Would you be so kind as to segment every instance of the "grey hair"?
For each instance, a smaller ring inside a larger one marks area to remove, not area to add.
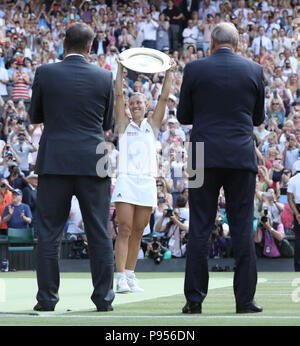
[[[217,25],[216,26],[213,30],[211,34],[211,37],[215,44],[230,44],[234,47],[238,47],[239,38],[239,34],[235,26],[231,23],[224,22]]]

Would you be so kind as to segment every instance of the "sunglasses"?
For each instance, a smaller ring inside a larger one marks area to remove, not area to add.
[[[279,103],[272,103],[272,105],[279,105]]]
[[[6,184],[5,183],[1,183],[0,187],[3,188],[7,187],[6,186]]]

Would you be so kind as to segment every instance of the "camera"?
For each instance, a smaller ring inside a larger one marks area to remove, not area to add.
[[[188,233],[185,233],[184,237],[181,239],[181,244],[183,245],[188,243]],[[180,230],[180,233],[185,232],[182,230]],[[184,220],[180,222],[184,222],[185,219],[182,219]]]
[[[83,255],[86,255],[87,253],[87,245],[83,238],[81,234],[76,234],[72,233],[67,235],[67,239],[71,244],[70,248],[70,252],[69,257],[72,259],[79,259],[83,257]]]
[[[166,217],[170,217],[174,215],[173,213],[173,209],[172,208],[168,208],[166,213]]]
[[[268,220],[268,216],[267,218],[268,212],[268,208],[264,208],[264,214],[261,218],[260,226],[262,231],[265,231],[266,230],[265,225],[266,222],[267,224]]]
[[[149,258],[153,258],[155,264],[160,264],[162,261],[164,257],[163,253],[166,251],[164,250],[166,249],[162,248],[160,250],[161,244],[158,240],[157,236],[153,234],[151,248],[149,251]]]
[[[17,124],[22,125],[24,121],[22,117],[18,117],[17,122]]]
[[[267,218],[268,212],[268,208],[264,208],[264,214],[261,219],[261,221],[263,224],[267,222],[268,220],[268,216]]]

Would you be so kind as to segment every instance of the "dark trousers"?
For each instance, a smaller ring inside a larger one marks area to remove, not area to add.
[[[144,40],[142,43],[145,48],[149,48],[156,49],[156,41],[154,40]]]
[[[234,275],[234,289],[235,299],[237,304],[245,304],[253,300],[256,288],[257,278],[255,246],[254,245],[253,222],[254,197],[256,173],[249,171],[234,169],[212,168],[214,169],[205,169],[204,176],[204,183],[201,188],[189,188],[190,225],[189,223],[189,238],[187,248],[187,253],[185,283],[184,287],[186,299],[193,302],[202,303],[207,294],[209,277],[208,270],[208,243],[212,228],[215,222],[220,187],[224,187],[226,203],[226,211],[229,223],[229,227],[232,240],[233,253],[236,261],[236,269]]]
[[[171,24],[168,31],[169,35],[170,45],[171,51],[173,52],[176,50],[178,50],[179,42],[179,34],[180,26],[176,24]]]
[[[97,307],[106,307],[114,300],[114,293],[112,289],[113,283],[114,262],[111,231],[109,227],[110,185],[110,178],[102,179],[98,177],[88,176],[42,175],[39,178],[37,194],[37,231],[38,239],[36,255],[36,266],[38,286],[37,300],[45,307],[54,307],[59,299],[58,291],[59,287],[59,269],[58,260],[60,239],[68,217],[70,210],[72,196],[74,195],[78,198],[88,242],[88,247],[93,285],[94,289],[91,298],[94,303]]]
[[[296,217],[294,217],[294,225],[295,239],[295,243],[294,262],[294,268],[296,272],[300,271],[300,225],[297,221]],[[298,204],[296,205],[298,212],[300,212],[300,204]]]

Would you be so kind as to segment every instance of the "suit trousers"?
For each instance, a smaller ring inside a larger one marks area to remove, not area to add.
[[[96,307],[106,307],[114,300],[113,284],[114,262],[111,231],[109,225],[110,189],[111,183],[110,178],[100,178],[96,176],[40,175],[38,184],[37,197],[37,234],[38,238],[36,256],[36,266],[38,287],[37,300],[45,307],[54,308],[59,299],[58,291],[60,278],[58,261],[60,240],[70,212],[72,195],[75,195],[78,199],[88,243],[88,248],[92,278],[94,290],[91,297]]]
[[[245,170],[221,168],[209,168],[204,170],[204,182],[201,188],[189,188],[190,223],[189,226],[189,237],[187,247],[187,253],[184,292],[187,300],[193,302],[202,303],[207,294],[209,277],[208,270],[208,246],[212,228],[215,223],[219,193],[223,185],[226,201],[226,208],[236,267],[234,274],[234,291],[236,303],[242,305],[252,301],[255,293],[257,280],[256,258],[254,240],[253,225],[254,198],[256,183],[256,173]]]

